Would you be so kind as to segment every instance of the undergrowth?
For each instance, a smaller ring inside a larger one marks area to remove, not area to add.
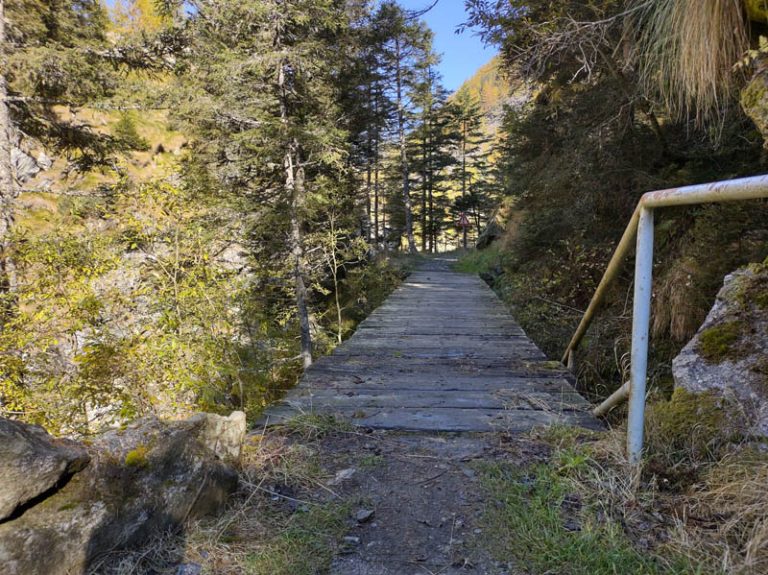
[[[565,462],[559,461],[522,470],[510,465],[496,465],[484,469],[484,485],[493,501],[498,503],[490,508],[485,517],[486,533],[490,533],[492,540],[491,549],[499,560],[510,560],[532,573],[556,573],[564,575],[591,575],[616,573],[619,566],[626,573],[659,573],[666,572],[634,548],[618,522],[601,517],[591,508],[582,506],[582,497],[568,478],[568,473],[577,471],[571,467],[567,472],[558,466]],[[565,465],[580,467],[588,464],[578,453],[557,453],[557,459],[570,459]]]
[[[768,457],[762,444],[749,444],[728,433],[727,421],[714,413],[719,410],[710,399],[677,394],[669,401],[659,402],[649,410],[647,422],[647,454],[641,477],[634,476],[624,454],[625,429],[616,429],[597,435],[563,426],[534,432],[532,440],[545,442],[552,451],[545,461],[525,467],[504,462],[482,468],[483,485],[489,502],[484,519],[488,544],[497,560],[509,562],[532,574],[593,575],[621,573],[725,575],[758,575],[768,572]]]
[[[501,254],[499,249],[496,245],[492,245],[488,248],[483,250],[473,250],[464,254],[455,265],[456,270],[464,273],[481,274],[486,274],[500,265]]]
[[[230,507],[217,517],[204,519],[187,526],[183,533],[165,535],[156,539],[140,551],[112,555],[100,563],[92,575],[127,575],[135,573],[186,573],[179,565],[190,565],[195,573],[223,575],[314,575],[326,572],[347,530],[351,504],[337,495],[328,485],[314,440],[341,428],[330,420],[317,421],[306,418],[294,427],[250,437],[243,450],[239,492]]]

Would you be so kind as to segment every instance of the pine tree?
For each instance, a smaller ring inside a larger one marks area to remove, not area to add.
[[[194,63],[187,89],[190,96],[181,114],[197,132],[196,155],[226,188],[234,189],[250,202],[251,208],[270,212],[276,226],[268,231],[281,239],[270,246],[289,259],[301,339],[301,356],[306,367],[312,363],[312,353],[307,282],[308,268],[304,246],[308,196],[322,192],[319,181],[339,179],[345,164],[345,134],[340,126],[335,74],[339,62],[337,41],[346,26],[344,3],[336,0],[228,0],[216,2],[195,2],[196,13],[193,18],[193,47],[190,57]]]
[[[413,19],[396,2],[386,1],[380,7],[374,19],[374,25],[380,33],[380,45],[382,73],[388,84],[387,88],[388,96],[395,106],[396,145],[398,153],[404,226],[409,252],[413,253],[417,252],[413,226],[413,213],[410,187],[411,161],[408,151],[407,135],[412,128],[414,112],[413,95],[417,86],[419,68],[425,65],[430,55],[431,33],[423,22]]]
[[[453,121],[458,137],[458,152],[459,162],[458,173],[461,195],[456,204],[456,212],[470,212],[474,220],[478,236],[480,232],[480,207],[478,195],[472,188],[472,180],[482,181],[483,175],[487,170],[488,148],[489,141],[483,132],[482,125],[483,116],[479,101],[466,90],[459,90],[451,103],[453,115]],[[463,245],[466,250],[468,232],[466,226],[463,230]]]
[[[436,236],[439,232],[440,225],[436,216],[436,196],[444,192],[443,185],[446,180],[448,170],[455,164],[456,160],[451,152],[455,145],[453,132],[448,129],[450,117],[446,103],[448,99],[448,93],[442,85],[432,63],[437,61],[433,58],[423,71],[423,79],[416,94],[415,101],[420,110],[418,127],[411,134],[413,153],[415,158],[414,171],[419,174],[421,197],[420,211],[422,251],[434,252],[436,248]]]

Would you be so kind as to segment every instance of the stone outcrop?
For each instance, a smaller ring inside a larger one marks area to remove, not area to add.
[[[491,218],[483,231],[478,238],[476,244],[476,248],[481,250],[487,248],[494,242],[499,239],[504,235],[505,229],[500,216],[497,211]]]
[[[38,426],[23,424],[12,420],[0,419],[0,521],[4,520],[22,509],[24,505],[59,485],[88,464],[90,457],[85,448],[71,441],[54,439]]]
[[[716,302],[699,331],[673,362],[675,385],[696,393],[711,392],[730,404],[738,412],[734,422],[744,434],[768,436],[768,259],[765,263],[741,269],[726,277],[723,287],[718,294]]]
[[[218,511],[237,487],[238,476],[235,468],[246,429],[244,414],[236,412],[227,417],[201,413],[185,421],[166,422],[153,418],[143,419],[123,430],[109,432],[96,438],[87,447],[91,462],[58,490],[0,524],[0,564],[4,575],[25,575],[36,572],[51,575],[84,573],[102,558],[110,553],[139,545],[154,534],[178,528],[188,519]]]

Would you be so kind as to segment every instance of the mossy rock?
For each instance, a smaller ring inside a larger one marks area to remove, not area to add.
[[[723,401],[733,402],[741,414],[735,421],[746,435],[768,436],[768,323],[768,265],[763,262],[739,270],[727,276],[714,305],[701,329],[673,361],[673,371],[676,387],[695,393],[712,393]]]
[[[763,72],[755,75],[741,93],[740,98],[740,103],[742,108],[745,113],[753,122],[763,137],[764,141],[768,143],[768,76]]]

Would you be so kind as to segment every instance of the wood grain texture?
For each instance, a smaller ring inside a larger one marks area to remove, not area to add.
[[[329,356],[320,359],[306,371],[299,385],[281,402],[267,409],[267,423],[279,423],[299,413],[313,412],[340,416],[359,426],[382,429],[453,432],[526,431],[536,426],[558,423],[600,429],[601,425],[590,413],[591,405],[574,390],[570,373],[557,362],[550,361],[526,335],[491,289],[478,277],[451,271],[451,259],[435,258],[424,262],[383,305],[362,322],[355,334]]]

